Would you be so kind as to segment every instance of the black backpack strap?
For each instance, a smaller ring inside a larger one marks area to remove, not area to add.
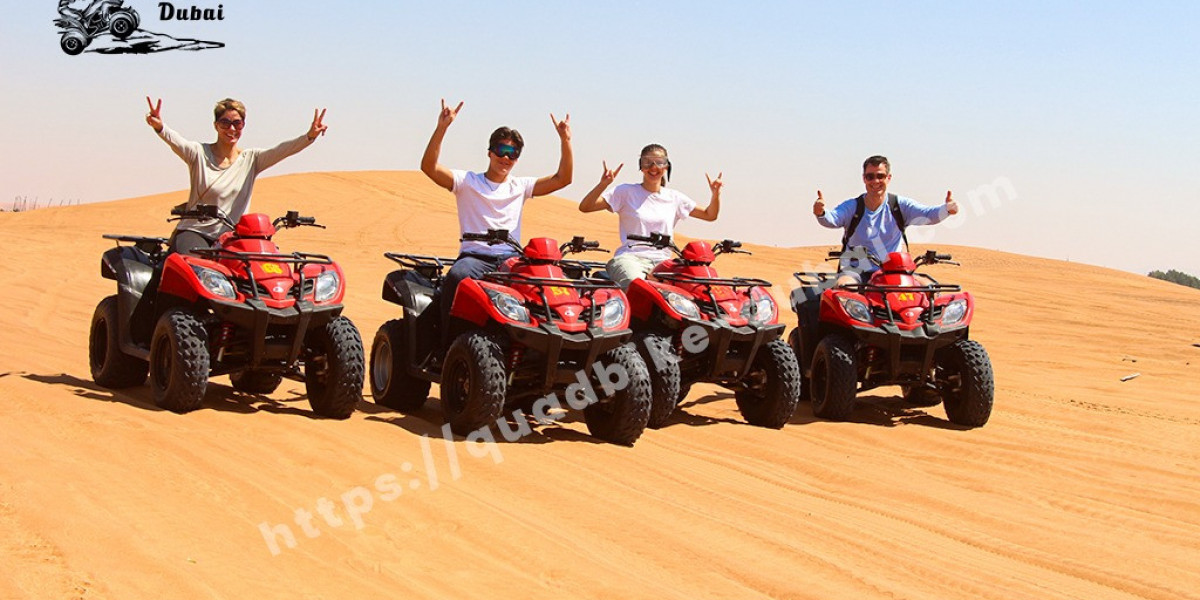
[[[856,205],[855,212],[850,222],[847,226],[845,230],[842,242],[842,253],[846,252],[849,239],[854,233],[862,219],[865,211],[865,193],[856,198]]]
[[[897,195],[888,193],[888,203],[891,214],[901,232],[903,242],[906,251],[908,251],[909,247],[905,231],[906,227],[906,223],[902,212],[899,206]]]

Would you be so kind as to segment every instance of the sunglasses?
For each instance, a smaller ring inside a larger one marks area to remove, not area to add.
[[[647,169],[653,167],[665,168],[670,165],[669,160],[664,158],[640,158],[640,169]]]
[[[871,180],[880,181],[884,180],[888,178],[889,174],[887,173],[875,172],[877,173],[864,173],[863,176],[864,180],[871,181]]]
[[[503,144],[499,144],[489,148],[489,151],[500,158],[509,158],[516,160],[521,155],[521,149],[511,145]]]
[[[233,128],[239,130],[243,129],[245,125],[245,120],[234,120],[232,121],[224,118],[220,118],[216,123],[222,128],[225,129]]]

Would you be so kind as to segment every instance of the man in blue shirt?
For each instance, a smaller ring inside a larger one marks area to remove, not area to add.
[[[843,239],[843,257],[839,264],[838,286],[862,283],[877,267],[859,253],[848,251],[859,246],[882,261],[892,252],[907,251],[907,241],[903,231],[907,226],[936,224],[957,213],[959,208],[948,190],[944,206],[923,206],[910,198],[886,193],[891,178],[890,165],[886,157],[877,155],[867,158],[863,165],[863,179],[866,191],[863,195],[844,201],[831,210],[826,210],[822,194],[819,190],[812,210],[819,223],[828,228],[843,228],[847,231]]]

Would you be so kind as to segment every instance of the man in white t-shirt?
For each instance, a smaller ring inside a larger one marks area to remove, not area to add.
[[[539,178],[510,176],[523,148],[523,139],[517,131],[504,126],[492,132],[488,147],[489,168],[483,173],[452,170],[439,163],[440,148],[446,132],[462,107],[463,102],[451,110],[443,100],[438,122],[421,160],[421,170],[436,184],[452,192],[455,196],[461,233],[485,233],[490,229],[507,229],[515,240],[521,241],[521,216],[524,203],[529,198],[553,193],[572,183],[573,155],[568,114],[562,122],[550,115],[561,141],[561,155],[557,173]],[[441,313],[443,351],[449,346],[450,311],[458,284],[465,279],[477,278],[496,269],[505,258],[513,255],[512,249],[503,245],[491,246],[477,241],[463,241],[456,261],[444,278],[441,289]]]

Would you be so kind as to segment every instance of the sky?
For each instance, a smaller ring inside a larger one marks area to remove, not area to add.
[[[655,2],[332,2],[227,0],[174,6],[222,9],[222,21],[162,21],[159,2],[128,0],[145,30],[224,43],[223,49],[146,55],[64,54],[57,43],[56,0],[0,0],[6,18],[0,21],[0,111],[7,117],[0,140],[0,206],[22,197],[43,204],[108,201],[186,189],[187,168],[145,125],[146,95],[163,99],[163,120],[190,140],[213,141],[211,107],[220,97],[237,97],[249,107],[243,147],[267,147],[306,131],[315,107],[327,108],[328,133],[317,145],[277,165],[265,175],[318,171],[415,170],[437,119],[440,99],[465,105],[443,144],[442,162],[453,169],[484,170],[489,132],[502,124],[520,129],[527,143],[515,174],[539,176],[555,172],[559,144],[548,114],[571,115],[576,165],[574,183],[556,194],[577,201],[599,181],[602,162],[626,164],[617,183],[637,183],[636,154],[649,142],[666,146],[675,169],[670,184],[705,205],[710,197],[704,174],[723,174],[722,212],[716,223],[684,222],[680,234],[788,247],[840,244],[840,232],[819,227],[811,213],[817,189],[830,204],[862,193],[861,164],[868,155],[885,154],[892,163],[891,191],[934,205],[952,190],[961,213],[941,225],[909,230],[913,242],[974,246],[1140,272],[1176,269],[1200,276],[1200,188],[1192,180],[1200,158],[1200,44],[1193,28],[1200,22],[1200,2],[906,2],[888,3],[659,1]]]

